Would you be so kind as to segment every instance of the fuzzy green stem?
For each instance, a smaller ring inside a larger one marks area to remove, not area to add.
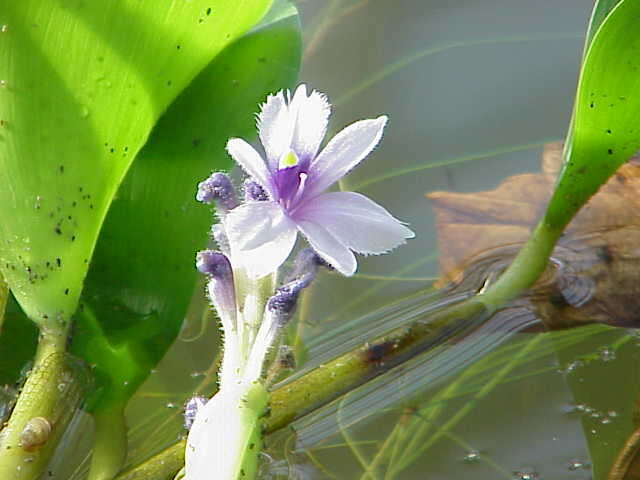
[[[33,368],[24,385],[8,423],[0,435],[0,477],[4,480],[33,480],[39,477],[45,469],[55,448],[83,397],[86,385],[86,371],[82,371],[65,352],[66,344],[66,327],[58,328],[43,328],[40,335]],[[25,429],[28,425],[33,435],[25,435]]]
[[[127,447],[127,432],[123,407],[119,405],[103,411],[95,412],[93,416],[95,421],[95,437],[88,480],[110,480],[114,478],[121,469],[126,459]]]

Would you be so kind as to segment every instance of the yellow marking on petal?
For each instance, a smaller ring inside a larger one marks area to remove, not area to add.
[[[299,161],[294,151],[291,150],[282,156],[279,162],[279,169],[282,169],[297,166]]]

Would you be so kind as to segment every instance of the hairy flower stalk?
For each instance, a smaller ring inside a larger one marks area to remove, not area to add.
[[[185,478],[189,480],[219,479],[224,480],[250,479],[255,477],[262,443],[261,420],[268,403],[266,374],[271,352],[278,344],[281,330],[292,317],[299,295],[314,279],[319,266],[331,268],[345,275],[352,275],[358,267],[353,253],[384,254],[414,236],[413,232],[370,199],[355,192],[329,192],[325,191],[364,159],[379,143],[387,117],[356,122],[339,133],[320,151],[331,109],[324,95],[314,91],[309,95],[302,84],[292,97],[282,91],[268,98],[258,117],[259,136],[265,153],[264,157],[244,140],[231,138],[227,145],[228,152],[249,176],[243,186],[244,201],[240,203],[230,180],[225,174],[215,173],[199,184],[196,197],[199,201],[216,204],[219,221],[211,230],[221,251],[204,250],[197,255],[196,267],[208,277],[207,294],[218,314],[223,332],[224,352],[219,377],[219,392],[203,405],[201,401],[190,402],[187,421],[190,427],[185,454]],[[293,251],[299,232],[313,248],[300,250],[283,284],[276,288],[281,267]]]

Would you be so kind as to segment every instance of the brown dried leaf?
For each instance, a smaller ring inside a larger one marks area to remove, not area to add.
[[[635,324],[639,305],[629,299],[640,298],[640,205],[640,166],[635,158],[617,172],[583,208],[570,224],[552,254],[553,271],[531,291],[532,298],[538,298],[536,309],[545,322],[555,328],[596,321],[621,325]],[[545,146],[542,158],[542,172],[538,174],[522,174],[505,179],[495,190],[475,193],[435,192],[428,194],[436,216],[438,241],[440,253],[441,286],[448,282],[459,283],[465,271],[486,252],[510,246],[509,252],[517,251],[512,246],[524,243],[543,212],[552,191],[562,163],[562,144],[553,143]]]

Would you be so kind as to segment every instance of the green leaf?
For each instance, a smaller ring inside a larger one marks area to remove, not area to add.
[[[606,17],[610,12],[621,0],[597,0],[594,6],[590,20],[585,44],[588,46],[591,42],[598,29]]]
[[[633,0],[622,0],[613,9],[595,34],[586,54],[578,87],[571,130],[568,137],[565,163],[545,217],[545,224],[552,229],[562,229],[579,209],[618,168],[625,161],[640,147],[640,130],[635,127],[640,113],[640,57],[638,53],[640,46],[640,36],[637,32],[640,27],[640,2]]]
[[[41,325],[51,327],[65,323],[76,308],[83,282],[102,223],[119,184],[162,112],[223,47],[250,28],[267,10],[271,0],[170,0],[159,2],[152,0],[20,0],[0,4],[0,18],[4,25],[0,30],[0,106],[2,124],[0,128],[0,183],[5,186],[0,191],[0,268],[14,294],[29,317]]]
[[[232,136],[251,137],[255,135],[254,114],[268,93],[292,85],[297,75],[301,46],[298,20],[295,9],[283,19],[261,27],[225,49],[193,82],[162,117],[128,174],[108,215],[99,241],[83,295],[83,307],[78,315],[72,350],[96,366],[100,398],[98,407],[116,402],[126,401],[161,358],[178,333],[197,282],[197,273],[194,267],[195,252],[207,246],[209,228],[213,219],[210,208],[195,201],[196,185],[214,170],[229,169],[231,162],[225,150],[226,141]]]

